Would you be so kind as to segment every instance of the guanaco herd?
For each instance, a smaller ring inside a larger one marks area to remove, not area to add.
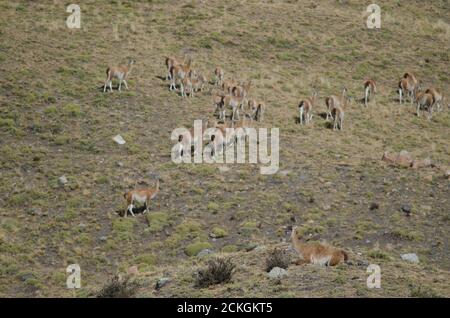
[[[226,128],[240,128],[245,129],[252,126],[253,120],[261,122],[265,111],[265,103],[248,97],[253,84],[252,80],[238,82],[234,79],[225,79],[225,71],[220,67],[215,67],[212,84],[221,89],[215,91],[212,95],[214,114],[219,119],[210,123],[207,119],[203,119],[203,131],[207,128],[216,128],[221,134],[212,135],[210,144],[212,156],[222,147],[230,145],[237,136],[228,136],[225,132]],[[178,86],[181,97],[193,97],[196,92],[203,91],[208,79],[201,73],[192,68],[192,59],[185,57],[182,62],[174,57],[165,57],[166,79],[170,81],[169,90],[176,91]],[[408,72],[403,75],[398,84],[399,103],[401,104],[409,97],[411,105],[416,102],[416,114],[420,117],[420,111],[427,112],[427,118],[431,119],[433,112],[442,110],[443,96],[439,89],[432,87],[422,91],[420,82],[413,73]],[[299,239],[297,227],[293,226],[291,234],[292,245],[301,258],[296,264],[308,263],[321,265],[332,266],[348,260],[348,256],[345,251],[322,243],[304,243]],[[342,130],[346,106],[351,100],[348,95],[347,89],[343,88],[341,95],[332,95],[325,98],[326,112],[326,120],[331,119],[333,130]],[[128,211],[134,217],[133,207],[135,203],[146,205],[144,213],[148,212],[149,203],[159,193],[159,178],[155,188],[151,188],[129,191],[124,194],[127,204],[124,216],[127,217]],[[115,77],[119,82],[118,90],[121,91],[122,82],[128,90],[127,79],[136,60],[130,59],[127,63],[108,67],[106,72],[107,78],[103,88],[103,93],[109,88],[112,93],[112,81]],[[318,93],[315,89],[310,97],[302,99],[298,104],[300,125],[309,124],[313,117],[313,108],[317,101]],[[195,140],[193,131],[179,136],[180,155],[187,151],[191,151],[200,140]],[[371,98],[375,99],[377,91],[377,86],[374,80],[370,79],[363,82],[364,96],[363,100],[364,106],[368,107]],[[226,120],[226,110],[230,110],[229,121]],[[240,120],[240,111],[243,117]]]

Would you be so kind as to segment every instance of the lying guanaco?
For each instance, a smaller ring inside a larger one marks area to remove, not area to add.
[[[106,71],[107,76],[106,83],[105,81],[103,92],[106,92],[106,89],[109,84],[110,92],[112,92],[112,82],[113,78],[117,78],[119,81],[119,86],[118,90],[121,91],[121,88],[122,82],[124,83],[127,90],[128,90],[128,86],[126,80],[132,69],[133,65],[135,62],[135,60],[130,58],[126,64],[121,64],[117,66],[112,66],[108,67]]]
[[[346,93],[347,95],[347,90],[348,89],[344,88],[341,96],[339,97],[335,95],[330,96],[325,99],[327,110],[326,121],[329,117],[333,118],[332,113],[333,109],[341,105],[342,109],[346,106],[347,102],[347,98]]]
[[[368,103],[371,96],[374,96],[375,99],[376,88],[376,84],[374,80],[368,79],[370,80],[365,81],[364,84],[364,103],[367,108],[368,104]]]
[[[292,228],[291,238],[293,246],[301,258],[297,263],[298,265],[308,263],[324,266],[334,266],[340,263],[348,260],[348,254],[344,250],[331,246],[325,244],[317,243],[302,243],[298,236],[297,229],[297,225]]]
[[[140,204],[145,204],[145,209],[144,213],[149,212],[148,208],[149,206],[150,200],[154,199],[157,194],[159,190],[159,178],[156,183],[156,187],[154,188],[141,189],[137,190],[132,190],[124,193],[124,197],[127,202],[127,207],[125,211],[125,217],[127,217],[127,212],[129,211],[133,217],[135,216],[133,212],[134,203],[136,202]]]
[[[214,71],[215,78],[214,83],[216,85],[222,85],[224,78],[224,70],[220,67],[218,65]]]
[[[300,102],[298,106],[299,108],[299,114],[300,124],[303,124],[303,120],[305,120],[305,124],[309,124],[313,117],[312,113],[312,109],[317,97],[317,93],[314,89],[314,91],[311,97],[309,98],[304,99]]]

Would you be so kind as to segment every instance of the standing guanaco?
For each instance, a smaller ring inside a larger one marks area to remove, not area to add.
[[[317,97],[317,93],[315,90],[310,98],[303,99],[299,104],[299,114],[300,124],[303,124],[303,120],[305,120],[305,124],[307,124],[311,121],[313,116],[312,113],[312,109],[314,104]]]
[[[181,90],[183,90],[183,85],[182,81],[187,75],[188,77],[191,70],[191,59],[188,59],[188,60],[185,64],[173,66],[170,71],[171,75],[171,83],[169,89],[171,90],[175,90],[176,88],[176,82],[179,81]]]
[[[346,106],[347,102],[347,98],[346,93],[347,95],[347,90],[348,89],[344,88],[341,96],[339,97],[335,95],[332,95],[326,98],[325,101],[327,109],[326,121],[329,117],[333,118],[332,113],[333,109],[338,107],[339,106],[343,107],[342,108],[342,109]]]
[[[364,82],[364,103],[366,107],[368,106],[369,98],[373,95],[375,99],[376,88],[376,84],[374,80],[369,79]]]
[[[441,111],[443,99],[443,96],[439,90],[440,89],[434,88],[429,88],[424,92],[431,94],[433,97],[433,104],[432,108],[433,110],[435,106],[437,107],[437,111]]]
[[[105,81],[103,92],[106,92],[106,89],[109,84],[110,92],[112,92],[112,82],[113,78],[117,78],[119,81],[119,86],[118,90],[121,91],[121,88],[122,82],[124,83],[127,90],[128,90],[128,86],[126,80],[133,67],[133,64],[135,64],[135,60],[130,58],[126,64],[121,64],[117,66],[112,66],[108,67],[106,71],[107,76],[106,83]]]
[[[224,78],[224,71],[221,67],[217,66],[214,71],[214,73],[215,77],[214,82],[215,85],[222,85]]]
[[[403,96],[407,95],[410,97],[411,105],[415,99],[415,95],[418,89],[419,83],[416,77],[413,73],[405,73],[402,78],[399,82],[398,86],[399,90],[399,101],[401,105],[403,101]]]
[[[148,212],[149,203],[156,195],[159,191],[159,179],[157,179],[156,186],[155,188],[149,188],[136,190],[132,190],[124,193],[124,197],[127,202],[127,207],[124,216],[127,217],[127,212],[129,211],[133,217],[135,216],[133,212],[134,202],[141,204],[145,204],[145,209],[144,213]]]

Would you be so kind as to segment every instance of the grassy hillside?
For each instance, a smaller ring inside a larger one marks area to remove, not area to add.
[[[450,188],[442,170],[433,167],[416,170],[390,167],[381,161],[382,152],[408,150],[414,157],[429,158],[440,166],[450,166],[450,114],[447,106],[430,121],[416,117],[414,107],[398,104],[395,91],[399,79],[406,70],[416,73],[425,86],[438,86],[447,98],[450,86],[450,4],[446,1],[376,1],[382,8],[382,29],[369,31],[365,26],[365,6],[359,1],[258,1],[127,1],[81,1],[81,30],[66,28],[66,1],[4,1],[0,2],[0,252],[0,296],[46,297],[51,296],[79,297],[95,294],[111,276],[137,264],[139,271],[137,278],[142,284],[137,296],[258,296],[289,297],[312,296],[450,296]],[[169,91],[165,76],[164,56],[191,54],[194,67],[210,77],[216,65],[224,67],[227,78],[253,79],[255,86],[250,96],[266,102],[267,110],[262,127],[280,127],[280,173],[268,176],[260,175],[258,166],[246,164],[227,165],[230,171],[219,171],[219,165],[175,165],[170,159],[172,129],[192,126],[194,120],[212,114],[210,88],[189,100]],[[278,283],[269,280],[264,270],[266,254],[286,240],[285,227],[296,223],[310,240],[325,240],[350,252],[351,263],[328,269],[309,265],[288,267],[289,276]],[[203,289],[194,288],[194,274],[208,259],[188,256],[185,248],[194,247],[210,245],[216,256],[231,257],[237,267],[231,283]],[[131,188],[153,186],[155,176],[161,176],[161,192],[152,204],[150,213],[125,219],[116,214],[125,208],[123,193]],[[345,85],[354,99],[347,109],[343,132],[333,132],[320,114],[325,111],[324,97],[340,93]],[[138,61],[129,81],[130,91],[102,93],[106,67],[131,57]],[[314,87],[320,92],[312,124],[304,127],[296,124],[298,100],[309,95]],[[363,95],[362,82],[371,76],[379,84],[376,102],[365,110],[358,101]],[[75,291],[65,288],[67,264],[79,263],[82,271],[82,288]],[[371,263],[382,266],[382,289],[366,288],[366,266]],[[421,263],[413,265],[400,259],[402,253],[417,253]],[[156,293],[153,286],[161,276],[170,276],[171,282]],[[120,147],[111,138],[118,133],[128,142]],[[224,230],[226,236],[212,240],[210,232]],[[413,208],[409,218],[400,209],[405,203]],[[64,187],[57,181],[63,174],[69,181]],[[369,210],[373,202],[380,208]]]

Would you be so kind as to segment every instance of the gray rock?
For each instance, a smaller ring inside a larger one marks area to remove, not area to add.
[[[411,205],[407,204],[403,204],[401,207],[401,210],[408,215],[411,214],[412,209]]]
[[[269,278],[274,279],[281,279],[289,274],[287,272],[285,269],[278,267],[274,267],[268,274]]]
[[[68,181],[65,175],[64,175],[58,178],[58,180],[59,184],[64,186],[64,185],[68,183]]]
[[[99,240],[103,242],[107,241],[107,236],[102,236],[98,239],[101,239]]]
[[[155,286],[155,289],[158,290],[165,286],[166,285],[171,281],[170,279],[166,277],[161,277],[163,278],[160,278],[157,282]]]
[[[122,145],[126,143],[126,142],[121,135],[117,135],[113,137],[113,139],[117,144]]]
[[[205,250],[201,250],[197,255],[197,257],[201,258],[214,253],[213,252],[213,251],[209,249],[203,249]]]
[[[419,263],[419,259],[417,255],[414,253],[410,253],[406,254],[402,254],[401,256],[402,260],[404,260],[413,263]]]
[[[32,208],[28,210],[27,209],[27,213],[34,216],[34,215],[38,215],[38,216],[42,214],[42,209],[38,208]]]
[[[120,161],[117,161],[116,164],[118,167],[123,167],[124,164]]]

